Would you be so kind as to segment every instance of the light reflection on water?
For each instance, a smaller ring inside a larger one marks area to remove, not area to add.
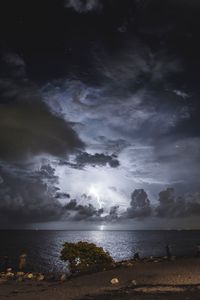
[[[0,238],[1,242],[0,247],[0,256],[7,255],[10,257],[10,265],[16,267],[18,263],[18,258],[21,252],[25,250],[28,255],[29,260],[29,269],[36,271],[41,271],[46,273],[51,272],[59,273],[66,270],[66,266],[59,258],[61,249],[65,241],[72,242],[85,241],[92,242],[102,247],[111,254],[115,260],[121,260],[131,258],[135,252],[139,252],[141,256],[154,256],[165,255],[165,246],[169,243],[172,250],[172,254],[177,255],[193,255],[195,250],[195,245],[200,242],[200,231],[0,231]]]

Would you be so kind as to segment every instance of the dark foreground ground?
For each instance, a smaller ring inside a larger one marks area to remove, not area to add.
[[[53,282],[34,282],[30,281],[18,283],[13,281],[5,282],[0,282],[0,300],[69,300],[73,299],[96,300],[112,300],[110,299],[120,300],[124,299],[129,300],[180,300],[200,300],[200,258],[184,258],[173,261],[151,262],[142,262],[134,263],[133,266],[121,266],[113,270],[82,276],[75,278],[69,279],[63,283]],[[112,278],[117,278],[120,283],[113,285],[110,282]]]

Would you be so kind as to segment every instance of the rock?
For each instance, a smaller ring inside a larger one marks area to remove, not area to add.
[[[28,279],[33,279],[34,277],[35,276],[31,273],[30,272],[27,276]]]
[[[44,276],[43,274],[39,274],[36,276],[36,280],[39,281],[43,281],[45,277]]]
[[[12,268],[7,268],[6,273],[8,273],[12,272]]]
[[[134,280],[131,281],[132,285],[137,285],[136,281]]]
[[[62,274],[60,278],[61,283],[62,282],[66,281],[67,277],[66,274]]]
[[[11,272],[7,272],[6,274],[6,278],[10,279],[14,278],[15,274]]]
[[[5,278],[6,276],[6,275],[3,271],[0,276],[0,278]]]
[[[110,282],[112,283],[110,284],[114,284],[112,285],[117,284],[119,283],[119,282],[118,278],[112,278]]]

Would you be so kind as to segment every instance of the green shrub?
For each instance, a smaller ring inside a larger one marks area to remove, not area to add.
[[[79,273],[81,273],[93,271],[98,271],[106,269],[112,266],[113,262],[114,262],[112,258],[109,253],[104,251],[102,247],[97,247],[95,244],[86,242],[81,242],[81,241],[77,243],[70,243],[66,242],[63,246],[63,248],[61,252],[61,260],[68,262],[69,270],[72,274]]]

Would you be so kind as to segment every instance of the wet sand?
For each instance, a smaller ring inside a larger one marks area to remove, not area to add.
[[[37,282],[29,281],[18,283],[14,281],[4,282],[0,282],[0,300],[52,300],[90,299],[99,300],[121,299],[148,300],[171,300],[188,299],[200,300],[200,258],[180,258],[173,261],[151,262],[137,262],[130,266],[121,266],[112,270],[81,276],[69,279],[62,283],[58,282]],[[111,278],[118,278],[119,283],[115,285],[110,284]]]

